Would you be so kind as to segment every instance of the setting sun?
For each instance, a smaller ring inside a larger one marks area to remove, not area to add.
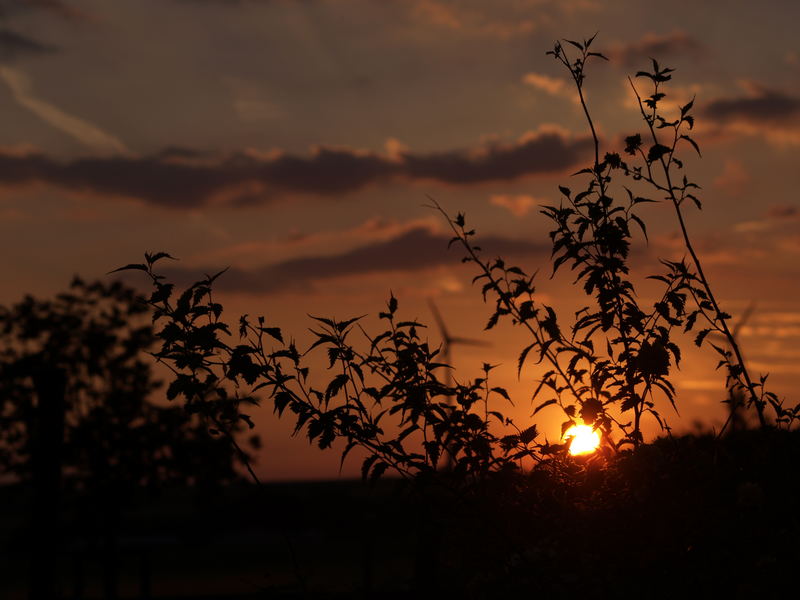
[[[593,430],[591,426],[585,425],[573,425],[564,433],[564,439],[569,441],[569,453],[574,456],[592,453],[599,447],[601,441],[599,431]]]

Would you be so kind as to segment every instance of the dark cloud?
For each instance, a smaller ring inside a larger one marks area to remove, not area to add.
[[[402,156],[407,174],[413,178],[427,178],[444,182],[457,184],[516,179],[525,175],[561,171],[578,163],[590,148],[591,143],[588,137],[574,140],[554,131],[525,136],[515,144],[491,144],[473,153],[457,152],[438,153],[418,156],[407,154]]]
[[[304,291],[326,279],[345,276],[396,271],[416,271],[444,265],[459,264],[463,253],[458,245],[448,249],[449,237],[433,233],[429,229],[420,227],[411,230],[392,239],[369,244],[338,255],[297,258],[260,268],[247,270],[233,267],[224,273],[215,283],[218,289],[231,292],[262,293],[271,293],[283,291]],[[476,238],[476,243],[482,247],[484,256],[535,256],[545,260],[551,250],[549,245],[491,236],[482,238]],[[169,280],[182,285],[187,285],[217,271],[217,268],[199,269],[172,268],[163,272]]]
[[[707,103],[702,111],[707,118],[720,123],[738,121],[757,124],[775,124],[784,122],[800,115],[800,98],[787,95],[782,92],[761,87],[750,83],[750,94],[744,97],[732,98],[720,98]]]
[[[56,51],[55,47],[43,43],[10,30],[4,29],[0,29],[0,61],[5,62],[9,62],[17,59],[21,57],[48,54]]]
[[[591,151],[591,141],[588,137],[572,138],[550,130],[530,134],[511,144],[489,143],[476,149],[427,154],[407,152],[392,157],[344,148],[321,148],[304,157],[281,154],[266,156],[240,154],[217,158],[173,148],[151,157],[116,156],[60,162],[41,154],[0,154],[0,185],[26,185],[42,183],[82,193],[139,199],[154,204],[169,207],[201,206],[210,202],[249,203],[265,202],[283,193],[294,192],[331,195],[354,191],[369,185],[396,179],[421,180],[464,185],[486,182],[509,181],[529,175],[552,173],[574,168]]]
[[[653,58],[662,63],[664,58],[684,55],[699,57],[705,55],[707,51],[705,45],[692,36],[682,31],[674,31],[666,34],[647,34],[637,41],[628,43],[619,43],[613,46],[608,53],[611,60],[618,61],[627,66],[639,66]]]
[[[61,0],[0,0],[0,16],[4,16],[11,15],[15,13],[36,10],[46,11],[64,18],[74,20],[85,20],[89,17],[86,13]]]
[[[767,216],[771,218],[780,219],[794,218],[800,216],[800,210],[797,206],[781,205],[772,205],[767,212]]]

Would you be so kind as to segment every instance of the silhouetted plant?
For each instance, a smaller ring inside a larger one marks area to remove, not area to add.
[[[688,235],[683,212],[684,203],[690,199],[699,209],[698,185],[674,174],[684,166],[676,151],[687,144],[700,154],[698,145],[685,130],[693,128],[692,101],[681,107],[677,119],[667,120],[659,108],[666,95],[661,85],[670,80],[672,69],[662,69],[654,59],[652,72],[641,71],[636,75],[652,82],[652,94],[643,100],[631,82],[652,142],[646,145],[639,133],[625,138],[625,152],[639,160],[641,165],[628,165],[619,153],[603,152],[584,94],[585,67],[590,58],[607,59],[601,53],[589,51],[594,37],[582,42],[565,41],[578,50],[573,59],[559,41],[549,53],[570,72],[594,143],[594,164],[575,173],[586,178],[586,187],[578,193],[559,185],[563,198],[559,206],[545,206],[542,212],[553,221],[552,239],[553,274],[565,265],[577,273],[576,281],[596,303],[579,310],[568,334],[563,333],[554,308],[536,300],[534,276],[501,260],[483,260],[461,213],[453,220],[434,202],[453,228],[454,238],[466,251],[465,260],[481,268],[473,282],[482,282],[484,299],[491,293],[495,299],[495,309],[486,328],[491,329],[503,317],[528,330],[533,340],[520,354],[518,369],[532,356],[549,366],[532,397],[547,396],[535,409],[557,404],[567,416],[561,434],[579,418],[610,434],[614,424],[624,433],[620,443],[640,444],[642,415],[650,413],[664,429],[670,429],[655,407],[657,390],[675,408],[675,391],[669,376],[670,368],[679,364],[682,352],[672,336],[676,328],[686,333],[703,323],[694,340],[700,347],[712,331],[720,334],[732,350],[710,344],[721,357],[718,368],[725,367],[729,399],[746,394],[762,425],[766,426],[765,405],[772,406],[776,424],[789,427],[798,416],[798,406],[789,410],[775,394],[764,389],[766,375],[754,384],[727,321],[731,317],[721,310]],[[660,299],[650,307],[641,306],[629,271],[629,255],[635,227],[647,238],[646,223],[634,212],[639,204],[655,202],[622,185],[622,200],[613,196],[611,183],[616,173],[647,184],[673,206],[691,262],[660,260],[666,271],[648,277],[664,284]],[[622,423],[630,412],[633,419]]]
[[[315,316],[314,342],[303,352],[276,327],[268,325],[262,316],[253,321],[246,315],[239,320],[238,343],[231,340],[231,329],[222,319],[222,307],[212,299],[212,284],[221,272],[194,284],[173,301],[173,287],[154,271],[154,264],[169,254],[145,255],[145,263],[128,265],[120,270],[135,269],[146,271],[156,288],[149,300],[155,308],[154,319],[164,324],[157,333],[162,348],[153,355],[174,370],[175,378],[167,390],[170,398],[182,396],[188,408],[206,416],[213,425],[213,432],[225,435],[238,421],[253,422],[240,408],[255,402],[255,393],[265,390],[277,414],[293,413],[296,433],[302,431],[321,448],[329,448],[337,438],[345,443],[342,461],[355,446],[368,451],[361,469],[365,478],[376,479],[389,469],[404,477],[425,479],[441,470],[449,456],[448,479],[469,484],[497,470],[515,469],[520,457],[534,455],[535,426],[501,438],[492,432],[491,421],[513,428],[513,423],[490,405],[494,398],[510,400],[505,389],[489,385],[490,364],[484,365],[484,375],[464,384],[448,385],[441,376],[450,366],[437,362],[438,351],[419,336],[420,322],[399,320],[397,299],[392,296],[379,316],[386,329],[373,336],[360,325],[361,317],[341,321]],[[325,351],[330,373],[321,384],[311,380],[304,359],[311,351]],[[357,335],[362,343],[351,341]]]
[[[161,384],[155,381],[145,353],[156,340],[147,318],[149,310],[144,298],[120,283],[86,283],[76,277],[68,291],[46,301],[29,296],[11,307],[0,307],[0,423],[0,470],[25,482],[30,476],[33,414],[39,402],[34,385],[36,374],[44,368],[61,370],[65,377],[64,446],[61,458],[67,487],[77,490],[94,490],[113,482],[134,486],[154,487],[169,481],[184,482],[200,477],[230,482],[237,475],[226,443],[210,449],[210,440],[201,419],[178,407],[158,405],[151,400]]]
[[[720,354],[730,390],[745,392],[762,425],[767,425],[765,407],[772,407],[777,425],[790,426],[799,414],[763,388],[766,376],[755,383],[749,372],[688,235],[683,210],[687,200],[700,207],[696,184],[675,172],[684,168],[678,151],[687,145],[699,153],[698,145],[687,132],[694,126],[693,100],[680,108],[678,117],[670,121],[662,112],[663,86],[672,76],[653,59],[653,70],[636,74],[652,83],[652,93],[645,98],[633,87],[651,142],[645,144],[640,133],[626,137],[624,153],[634,157],[629,165],[618,152],[603,152],[584,94],[586,62],[606,57],[590,49],[593,39],[565,42],[578,51],[572,58],[560,41],[548,53],[570,71],[594,144],[594,162],[575,174],[587,180],[580,193],[561,185],[562,202],[541,211],[554,223],[551,231],[553,274],[568,265],[593,303],[581,309],[565,333],[555,308],[537,300],[533,275],[500,259],[484,260],[462,213],[452,219],[434,200],[434,205],[451,224],[456,242],[466,250],[464,261],[478,265],[484,300],[491,296],[496,304],[486,329],[506,318],[527,330],[532,339],[519,355],[518,372],[531,358],[547,366],[532,397],[539,402],[534,412],[558,404],[566,416],[561,433],[580,420],[603,431],[610,442],[616,429],[623,435],[613,446],[642,443],[642,417],[650,413],[666,431],[670,429],[656,406],[658,393],[675,408],[675,392],[669,372],[680,363],[681,351],[674,334],[698,329],[694,342],[700,347],[713,330],[726,338],[731,350],[710,344]],[[325,449],[338,439],[344,441],[343,459],[354,446],[365,448],[364,477],[378,477],[389,468],[406,477],[424,478],[441,471],[442,457],[450,453],[454,467],[448,477],[462,482],[480,480],[488,473],[514,469],[524,455],[537,459],[563,451],[562,445],[535,444],[536,426],[518,428],[500,412],[488,409],[491,396],[509,398],[505,390],[488,385],[490,365],[485,365],[483,375],[468,383],[449,386],[440,375],[448,366],[437,362],[437,351],[419,336],[420,323],[396,319],[397,301],[393,296],[380,316],[387,329],[375,336],[364,331],[357,318],[342,321],[314,316],[316,341],[303,353],[274,326],[241,317],[238,343],[229,340],[232,332],[221,318],[222,307],[212,299],[212,285],[222,272],[194,284],[174,299],[174,287],[154,271],[154,264],[169,254],[145,254],[145,262],[120,268],[146,271],[155,288],[149,302],[155,309],[154,319],[164,325],[157,334],[163,347],[154,355],[175,371],[169,397],[183,396],[187,407],[207,416],[223,436],[236,421],[251,421],[239,408],[254,402],[256,392],[266,393],[280,416],[287,409],[295,416],[296,428]],[[660,260],[665,270],[649,277],[662,284],[659,299],[651,306],[641,306],[628,264],[634,230],[648,236],[637,206],[659,201],[672,203],[691,262]],[[318,349],[326,351],[330,374],[321,384],[310,376],[303,358]],[[663,197],[658,201],[632,191],[644,184]],[[497,435],[491,421],[513,429],[509,435]],[[626,177],[630,183],[613,192],[614,177]],[[358,333],[363,336],[361,345],[351,341]]]
[[[78,538],[102,544],[105,593],[112,598],[116,593],[116,538],[123,523],[123,510],[132,506],[143,490],[157,493],[166,485],[193,483],[204,489],[240,479],[234,464],[239,459],[227,442],[210,437],[204,420],[182,408],[154,404],[153,397],[160,384],[153,379],[152,363],[145,354],[155,340],[147,315],[149,308],[144,299],[122,283],[86,283],[76,278],[68,291],[45,301],[28,296],[11,307],[0,307],[0,474],[13,477],[30,494],[32,514],[28,538],[32,551],[31,598],[56,598],[56,556],[68,530]],[[69,512],[76,520],[65,523],[63,515]],[[249,464],[249,455],[240,458]]]
[[[617,481],[614,469],[647,456],[648,448],[612,461],[607,472],[597,466],[615,450],[643,445],[642,419],[649,414],[669,433],[669,427],[657,405],[659,399],[678,405],[670,375],[682,359],[678,339],[693,331],[695,345],[710,344],[720,356],[731,401],[744,397],[764,428],[773,423],[789,429],[800,415],[799,407],[789,408],[749,374],[737,343],[690,240],[683,211],[688,200],[700,208],[696,184],[677,172],[685,166],[678,153],[688,147],[700,153],[689,133],[695,123],[690,100],[671,121],[661,110],[671,72],[653,60],[652,70],[637,73],[652,84],[652,93],[644,98],[632,84],[650,140],[647,144],[640,133],[626,137],[622,152],[604,152],[583,92],[587,61],[606,58],[592,50],[593,39],[564,42],[578,51],[573,58],[559,41],[550,52],[571,74],[593,141],[593,161],[574,175],[585,181],[580,192],[560,185],[561,203],[541,210],[551,222],[552,274],[570,267],[589,301],[566,327],[556,308],[538,299],[534,274],[498,258],[486,260],[463,214],[452,217],[433,201],[454,232],[450,243],[464,248],[464,262],[477,266],[483,297],[495,304],[485,329],[507,320],[531,336],[518,357],[518,374],[529,361],[545,366],[533,394],[535,412],[555,404],[566,414],[561,433],[580,421],[602,431],[607,442],[600,459],[567,460],[567,445],[540,443],[535,423],[519,427],[494,407],[497,400],[511,401],[506,390],[490,384],[491,364],[475,379],[450,384],[439,348],[429,346],[419,322],[401,319],[393,294],[378,316],[382,331],[368,333],[362,316],[343,320],[314,316],[313,343],[303,349],[266,318],[242,316],[235,331],[223,318],[223,306],[214,300],[213,285],[223,271],[179,291],[156,270],[156,262],[173,258],[162,251],[116,270],[143,270],[154,287],[149,299],[160,347],[152,355],[174,372],[167,394],[206,419],[212,433],[237,445],[233,431],[244,423],[253,427],[247,409],[265,395],[277,415],[294,419],[295,430],[323,449],[341,443],[343,461],[355,447],[365,451],[361,474],[372,481],[391,471],[427,489],[414,523],[421,524],[419,564],[434,572],[437,554],[445,555],[442,531],[448,534],[451,550],[476,591],[488,581],[494,596],[499,589],[517,590],[526,581],[544,591],[560,590],[562,572],[555,570],[553,587],[541,573],[547,554],[563,542],[550,521],[574,510],[575,522],[602,529],[606,516],[600,498],[619,500],[619,507],[635,506],[639,496],[630,492],[643,482]],[[659,284],[657,300],[648,306],[641,301],[628,265],[638,230],[647,241],[647,225],[638,213],[641,204],[665,201],[673,206],[690,260],[660,260],[659,272],[648,277]],[[311,373],[308,356],[323,353],[328,371]],[[528,478],[519,477],[523,457],[539,463]],[[727,340],[729,351],[710,342],[709,333]],[[618,536],[624,528],[615,524],[611,529]]]

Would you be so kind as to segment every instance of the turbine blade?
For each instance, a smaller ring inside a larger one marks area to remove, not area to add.
[[[443,319],[436,305],[433,300],[429,298],[428,301],[429,306],[432,312],[437,325],[444,342],[444,345],[448,346],[452,341],[452,339],[446,327]]]

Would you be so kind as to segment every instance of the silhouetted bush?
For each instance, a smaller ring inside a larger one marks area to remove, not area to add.
[[[206,489],[240,479],[235,463],[250,457],[236,452],[227,441],[211,436],[202,417],[177,406],[166,406],[155,401],[160,384],[153,379],[152,360],[145,354],[155,341],[145,300],[122,283],[87,283],[75,278],[69,290],[45,301],[29,296],[11,307],[0,307],[0,474],[27,491],[30,502],[29,527],[20,531],[22,544],[31,546],[33,559],[32,598],[47,598],[56,593],[56,554],[68,544],[81,540],[103,547],[109,594],[115,586],[113,574],[116,537],[124,524],[124,512],[148,495],[157,495],[164,487],[191,484]]]

